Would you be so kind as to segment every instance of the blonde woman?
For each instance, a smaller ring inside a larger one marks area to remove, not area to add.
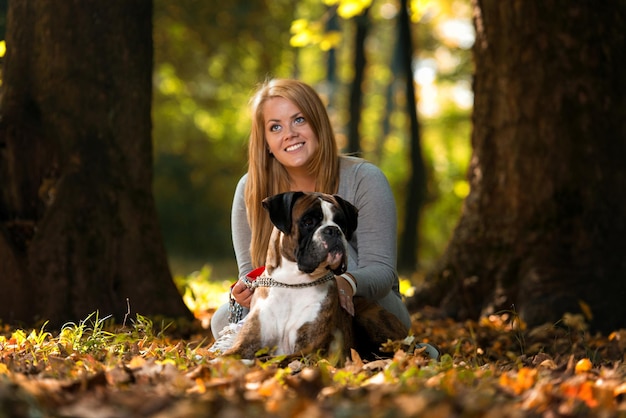
[[[320,192],[337,194],[357,207],[359,215],[357,231],[349,242],[348,270],[346,274],[336,277],[340,293],[340,304],[349,314],[355,315],[352,298],[355,294],[376,301],[410,329],[410,316],[401,298],[396,265],[397,216],[394,198],[386,177],[376,166],[362,159],[340,155],[327,112],[318,94],[307,84],[292,79],[274,79],[264,82],[250,100],[252,123],[249,143],[249,170],[240,180],[235,192],[232,209],[232,236],[240,278],[264,264],[272,225],[261,203],[264,198],[286,191]],[[231,296],[245,315],[253,293],[239,280],[232,288]],[[217,310],[212,319],[212,331],[217,340],[221,330],[229,324],[229,305],[225,304]]]

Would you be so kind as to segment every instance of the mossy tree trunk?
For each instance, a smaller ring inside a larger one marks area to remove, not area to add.
[[[584,313],[586,304],[593,315],[592,325],[598,330],[611,330],[626,326],[626,191],[626,78],[623,73],[626,62],[626,2],[615,2],[603,7],[592,1],[524,1],[475,0],[474,4],[476,32],[473,129],[472,139],[473,151],[469,171],[471,190],[465,202],[463,214],[437,270],[409,302],[412,310],[427,304],[439,306],[448,314],[458,318],[472,318],[501,310],[514,310],[531,325],[558,321],[565,312]]]
[[[152,74],[152,2],[147,0],[120,0],[105,2],[93,0],[71,0],[60,2],[22,0],[10,2],[7,21],[7,52],[4,60],[0,133],[0,316],[3,322],[48,320],[55,325],[84,318],[97,310],[101,317],[113,313],[119,321],[127,313],[127,299],[133,314],[179,316],[190,316],[171,279],[158,223],[152,192],[151,104]]]

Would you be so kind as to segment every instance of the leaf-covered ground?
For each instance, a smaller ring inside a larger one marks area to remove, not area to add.
[[[77,324],[68,324],[60,332],[49,332],[44,328],[26,331],[6,328],[0,333],[0,417],[188,417],[205,416],[228,417],[248,416],[295,417],[515,417],[626,416],[626,368],[624,364],[626,330],[619,330],[607,336],[593,335],[586,331],[582,317],[566,315],[560,323],[527,330],[512,314],[495,315],[477,322],[460,323],[442,319],[429,319],[421,314],[413,316],[413,339],[388,344],[390,358],[364,363],[355,354],[342,368],[334,367],[328,360],[311,358],[301,359],[268,358],[247,363],[228,358],[215,358],[207,352],[211,342],[208,332],[199,327],[184,329],[173,324],[168,328],[139,316],[124,326],[114,326],[94,315]],[[439,361],[430,360],[412,346],[423,341],[434,343],[445,353]]]

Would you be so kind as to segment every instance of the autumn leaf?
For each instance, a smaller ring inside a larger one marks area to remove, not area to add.
[[[591,334],[578,322],[581,318],[567,317],[568,324],[577,327],[547,326],[527,329],[509,312],[476,321],[455,322],[448,319],[429,319],[417,314],[413,316],[410,336],[401,341],[388,341],[385,345],[388,357],[367,362],[354,350],[342,367],[319,355],[295,358],[265,356],[246,361],[207,354],[211,343],[200,319],[194,331],[184,338],[160,331],[148,318],[138,316],[132,326],[111,325],[110,330],[86,320],[57,332],[43,329],[7,329],[0,337],[0,401],[3,405],[21,405],[19,399],[29,399],[40,408],[38,416],[209,416],[220,415],[247,416],[435,416],[525,416],[574,416],[584,407],[593,415],[612,416],[626,406],[626,371],[623,348],[626,331],[618,330],[606,336]],[[443,354],[438,362],[429,358],[417,347],[422,341],[436,344]]]
[[[537,379],[537,370],[525,367],[522,367],[519,371],[515,372],[504,373],[500,377],[499,382],[502,387],[512,390],[512,392],[518,395],[531,388],[535,383]]]
[[[591,370],[592,369],[592,365],[591,361],[587,358],[586,358],[579,360],[576,364],[575,369],[575,373],[578,374],[585,373]]]

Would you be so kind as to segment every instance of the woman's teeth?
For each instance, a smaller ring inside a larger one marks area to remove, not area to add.
[[[296,150],[300,148],[305,144],[303,143],[297,143],[299,144],[295,144],[286,148],[285,151],[289,152],[292,151]]]

